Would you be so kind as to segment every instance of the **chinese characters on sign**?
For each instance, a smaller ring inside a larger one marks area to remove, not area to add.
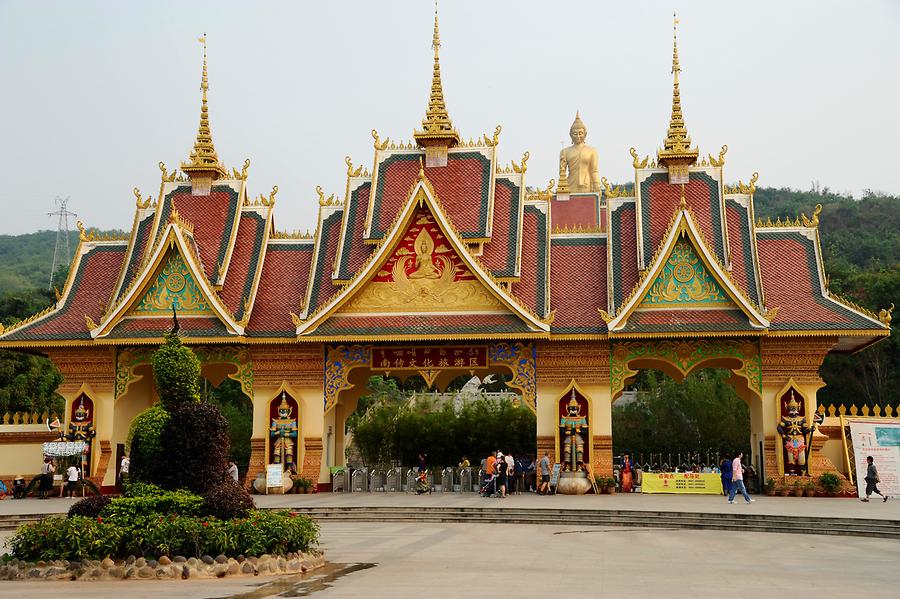
[[[402,347],[382,347],[374,346],[371,350],[372,354],[371,365],[372,370],[412,370],[454,368],[479,369],[488,367],[487,346],[463,347],[430,347],[424,346]]]

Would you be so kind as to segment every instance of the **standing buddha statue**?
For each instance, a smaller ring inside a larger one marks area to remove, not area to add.
[[[587,132],[586,127],[580,118],[580,114],[576,112],[576,117],[570,128],[570,135],[573,145],[561,150],[560,155],[559,192],[566,191],[573,193],[600,192],[599,163],[597,149],[585,144]]]

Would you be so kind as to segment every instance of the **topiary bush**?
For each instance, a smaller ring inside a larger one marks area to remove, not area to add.
[[[127,442],[127,448],[130,458],[130,465],[129,476],[135,480],[146,481],[155,480],[160,469],[164,469],[169,461],[165,459],[161,438],[162,432],[166,424],[170,419],[170,413],[160,406],[154,406],[138,414],[132,423]]]
[[[111,500],[107,497],[100,495],[94,495],[80,500],[72,505],[69,509],[67,513],[68,518],[79,516],[94,518],[98,517],[103,509],[110,504]]]
[[[165,447],[164,462],[158,465],[158,471],[150,481],[170,490],[184,488],[200,495],[205,495],[207,491],[222,484],[228,477],[227,473],[230,443],[228,433],[228,423],[216,406],[204,403],[177,405],[170,410],[171,417],[163,428],[160,438],[161,445]]]
[[[201,372],[200,362],[192,350],[184,346],[177,334],[168,333],[165,337],[165,341],[161,347],[153,353],[151,360],[154,377],[160,397],[160,402],[163,407],[169,410],[180,404],[196,403],[200,402],[200,387],[199,383]]]
[[[246,517],[254,507],[254,503],[248,492],[243,489],[238,482],[227,476],[223,483],[209,489],[203,497],[202,514],[225,520]]]

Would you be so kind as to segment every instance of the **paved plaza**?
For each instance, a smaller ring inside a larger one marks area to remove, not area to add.
[[[0,595],[26,594],[30,597],[111,597],[127,593],[130,599],[145,597],[262,598],[282,596],[347,597],[550,597],[563,593],[568,597],[765,597],[800,587],[813,597],[897,597],[900,586],[900,543],[896,540],[770,533],[547,525],[329,522],[322,522],[322,545],[330,565],[310,575],[213,581],[151,582],[0,582]],[[534,507],[663,511],[722,512],[728,510],[765,514],[900,519],[900,502],[862,504],[858,500],[761,497],[752,505],[729,505],[715,496],[660,496],[540,497],[525,495],[499,500],[456,494],[436,494],[418,497],[404,494],[325,494],[255,498],[260,507],[293,506],[412,505]],[[66,510],[71,501],[53,500],[0,501],[0,514]],[[797,573],[802,573],[803,584],[797,587]]]
[[[409,507],[421,506],[436,507],[490,507],[538,509],[543,507],[555,509],[626,510],[665,512],[726,513],[747,513],[810,517],[856,518],[900,520],[900,499],[893,499],[885,503],[875,500],[867,504],[852,498],[809,498],[754,496],[755,502],[747,506],[739,498],[730,506],[724,497],[715,495],[654,495],[632,494],[569,496],[560,495],[545,497],[527,493],[500,499],[481,498],[475,493],[436,493],[421,496],[405,493],[327,493],[288,495],[253,496],[257,506],[262,508],[319,507],[384,507],[388,506]],[[62,497],[45,500],[30,499],[0,501],[0,516],[12,514],[61,513],[67,511],[73,501]]]

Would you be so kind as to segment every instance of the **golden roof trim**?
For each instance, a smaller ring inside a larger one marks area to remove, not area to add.
[[[819,216],[822,210],[822,204],[817,204],[812,214],[812,218],[808,218],[803,212],[792,221],[789,216],[782,220],[780,216],[773,222],[769,216],[764,222],[761,217],[757,219],[756,228],[777,228],[796,227],[817,228],[819,224]]]

